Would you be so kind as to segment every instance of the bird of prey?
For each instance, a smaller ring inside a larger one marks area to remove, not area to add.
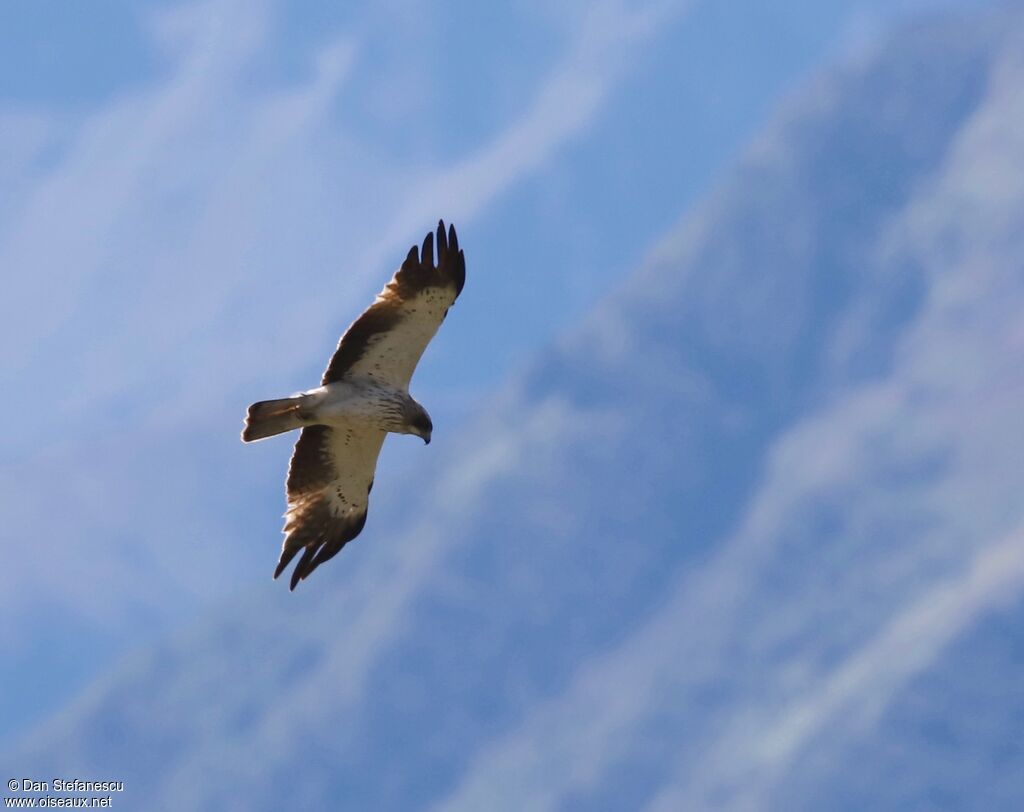
[[[417,435],[429,444],[432,431],[431,416],[408,393],[409,382],[420,358],[464,286],[465,260],[453,225],[446,231],[442,220],[437,227],[437,263],[434,259],[434,233],[427,233],[420,252],[414,244],[397,272],[372,303],[344,333],[318,387],[287,398],[258,402],[250,405],[241,439],[248,443],[295,429],[301,429],[290,463],[286,485],[288,507],[285,514],[284,543],[274,576],[275,580],[301,549],[302,555],[291,576],[290,590],[320,565],[334,556],[363,530],[378,456],[387,432]]]

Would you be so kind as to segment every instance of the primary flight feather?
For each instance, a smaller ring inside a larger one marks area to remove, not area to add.
[[[372,304],[344,333],[318,388],[288,398],[258,402],[249,407],[242,439],[249,442],[302,428],[289,465],[283,548],[273,578],[277,578],[299,552],[303,553],[291,575],[291,589],[360,533],[364,525],[379,452],[387,433],[415,434],[429,444],[433,427],[428,413],[408,393],[409,382],[421,356],[463,288],[465,277],[465,260],[453,225],[446,231],[442,220],[437,227],[437,263],[434,262],[434,233],[428,233],[420,250],[414,245],[398,270]]]

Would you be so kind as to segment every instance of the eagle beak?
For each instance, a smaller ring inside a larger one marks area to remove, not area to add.
[[[432,435],[428,434],[422,437],[426,445],[429,445],[431,441],[431,436]]]

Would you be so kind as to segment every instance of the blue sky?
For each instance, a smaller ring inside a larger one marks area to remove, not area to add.
[[[212,1],[199,3],[8,3],[0,9],[0,260],[8,287],[0,308],[0,390],[20,394],[4,400],[0,491],[13,563],[0,574],[0,641],[12,655],[6,674],[29,696],[14,724],[26,725],[55,708],[113,660],[266,577],[275,554],[285,448],[267,444],[243,451],[236,437],[248,401],[301,389],[317,379],[341,329],[363,308],[407,249],[441,216],[457,223],[470,265],[466,294],[423,362],[413,392],[432,410],[439,440],[538,352],[619,286],[746,144],[779,102],[825,59],[855,58],[894,17],[941,4],[798,0],[781,4],[700,2],[451,4],[385,3],[358,10],[336,4]],[[381,463],[385,479],[408,469],[417,450],[391,442]],[[24,664],[40,660],[53,666],[30,680]]]

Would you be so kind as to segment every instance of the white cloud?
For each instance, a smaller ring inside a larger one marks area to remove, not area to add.
[[[230,533],[230,520],[200,507],[202,465],[170,450],[192,444],[206,448],[239,390],[265,381],[286,390],[301,387],[308,359],[323,357],[323,335],[335,333],[340,313],[354,311],[409,240],[443,210],[464,221],[479,217],[495,199],[535,172],[571,139],[582,135],[670,5],[651,5],[632,11],[614,1],[590,5],[568,52],[504,129],[448,166],[426,168],[413,180],[373,159],[373,145],[356,140],[337,107],[363,43],[345,32],[312,55],[306,78],[270,89],[252,80],[253,67],[274,43],[273,3],[211,0],[158,13],[149,25],[169,61],[161,78],[90,108],[61,130],[60,150],[41,168],[31,162],[53,130],[53,113],[25,123],[21,161],[3,170],[23,179],[24,196],[4,211],[0,232],[0,267],[12,270],[0,308],[5,361],[0,376],[5,391],[53,393],[30,409],[6,399],[3,422],[20,428],[3,436],[6,528],[17,537],[47,538],[46,545],[17,545],[7,568],[0,610],[15,621],[4,628],[8,643],[41,604],[54,604],[115,634],[121,623],[149,617],[146,610],[123,611],[123,606],[148,607],[158,615],[199,611],[206,599],[219,597],[245,569],[232,560],[243,541]],[[62,510],[46,510],[47,471],[61,471]],[[376,597],[404,605],[401,591]]]
[[[986,167],[992,153],[978,144],[1000,144],[1002,166],[1014,166],[1024,142],[1007,129],[1016,119],[997,94],[991,110],[982,109],[951,154],[938,188],[925,188],[893,227],[916,250],[936,249],[926,257],[929,291],[926,304],[897,347],[892,371],[879,381],[832,392],[830,402],[780,435],[766,461],[765,473],[736,531],[704,567],[681,574],[667,601],[621,645],[582,664],[564,694],[532,710],[516,729],[478,752],[440,809],[553,809],[574,791],[594,790],[633,749],[642,746],[648,725],[686,725],[686,751],[679,754],[651,808],[758,808],[777,777],[798,764],[804,749],[828,728],[830,742],[862,732],[911,678],[932,663],[955,637],[1024,589],[1024,549],[1019,496],[1024,480],[1019,463],[1024,447],[1019,414],[1024,382],[1019,366],[1021,285],[1011,250],[1020,233],[1006,217],[986,216],[985,204],[1003,210],[1006,202],[979,203],[987,234],[958,252],[940,250],[958,210],[949,204],[975,188],[977,161]],[[837,530],[806,541],[801,534],[820,505],[833,505],[841,517]],[[893,545],[877,541],[879,528],[908,517],[927,520]],[[905,470],[936,454],[949,462],[934,471],[891,483],[892,471]],[[728,693],[721,710],[705,710],[697,698],[704,691]]]
[[[277,309],[274,336],[262,336],[260,371],[277,373],[304,356],[280,341],[317,340],[336,325],[339,302],[361,298],[439,210],[462,222],[478,217],[495,198],[532,174],[562,146],[584,132],[630,64],[630,56],[678,4],[654,3],[634,11],[615,1],[589,6],[567,53],[540,86],[520,117],[453,165],[424,169],[418,178],[398,177],[364,160],[373,146],[354,142],[325,118],[328,105],[337,97],[359,44],[342,39],[313,58],[318,67],[308,84],[263,94],[246,84],[246,69],[268,43],[270,6],[213,0],[160,14],[151,25],[177,60],[167,79],[87,114],[55,166],[39,178],[4,226],[0,240],[0,266],[15,269],[12,286],[0,307],[0,326],[12,365],[3,376],[22,385],[39,385],[33,375],[57,360],[45,354],[65,339],[74,364],[65,374],[78,376],[66,415],[82,414],[146,381],[156,363],[170,376],[246,378],[254,373],[243,352],[252,339],[210,329],[230,307],[258,308],[252,319],[264,324],[271,301]],[[281,274],[297,283],[290,301],[265,297],[264,285]],[[207,349],[197,370],[195,352],[182,352],[182,338],[199,329]],[[329,308],[319,288],[329,277],[333,290]],[[172,396],[189,402],[190,389],[182,385]],[[95,315],[107,321],[106,337],[90,319]],[[103,302],[121,304],[117,311],[103,312]],[[377,190],[377,200],[367,200],[366,189]],[[331,147],[349,152],[328,157]]]
[[[681,576],[668,601],[621,646],[582,665],[564,695],[533,710],[514,732],[482,749],[470,763],[457,789],[437,809],[554,809],[570,792],[592,788],[637,742],[647,722],[687,702],[696,688],[747,667],[733,659],[734,653],[801,629],[813,639],[832,646],[827,634],[815,635],[815,593],[781,596],[765,582],[787,543],[787,526],[801,516],[801,507],[851,488],[852,514],[873,511],[871,438],[888,425],[908,425],[904,399],[881,390],[796,427],[782,442],[739,532],[705,568]],[[812,660],[793,662],[800,689],[786,685],[786,668],[764,665],[764,691],[736,697],[725,718],[715,723],[722,736],[697,743],[675,782],[665,789],[653,808],[743,808],[798,756],[800,746],[840,711],[869,706],[876,713],[899,686],[934,659],[949,641],[1001,601],[1024,590],[1024,555],[1020,528],[993,543],[974,538],[961,575],[932,583],[936,570],[919,562],[940,553],[951,532],[957,545],[965,542],[952,522],[940,532],[907,540],[903,555],[920,556],[915,567],[893,587],[910,597],[911,604],[887,619],[884,606],[871,607],[883,625],[830,672],[818,674]],[[810,582],[830,578],[829,547],[847,548],[855,539],[821,539],[820,560],[802,562]],[[925,430],[934,438],[953,433],[960,406],[953,406]],[[886,579],[883,563],[862,552],[860,580]],[[852,617],[865,615],[864,595],[854,588],[849,596],[860,608],[844,610]],[[844,597],[850,586],[838,582],[827,588]],[[775,704],[795,690],[796,698],[780,711]],[[966,482],[954,482],[949,488],[977,487]]]
[[[609,94],[628,71],[637,50],[674,16],[684,11],[691,4],[683,0],[653,2],[634,8],[615,0],[586,5],[577,26],[577,34],[560,63],[550,73],[523,114],[485,144],[450,167],[434,171],[411,187],[407,202],[384,233],[383,239],[363,259],[367,266],[378,266],[437,210],[452,211],[452,220],[469,221],[480,214],[496,197],[537,170],[571,139],[580,135],[600,111]]]
[[[930,588],[885,624],[876,635],[816,681],[812,691],[766,717],[739,719],[721,738],[707,745],[699,768],[693,771],[693,783],[664,788],[649,806],[652,812],[666,812],[693,805],[695,797],[706,803],[728,796],[728,809],[758,809],[782,775],[796,763],[804,749],[828,727],[831,744],[870,728],[896,695],[914,676],[928,668],[957,636],[991,612],[1019,597],[1024,590],[1024,524],[1006,536],[982,547],[960,573]]]

